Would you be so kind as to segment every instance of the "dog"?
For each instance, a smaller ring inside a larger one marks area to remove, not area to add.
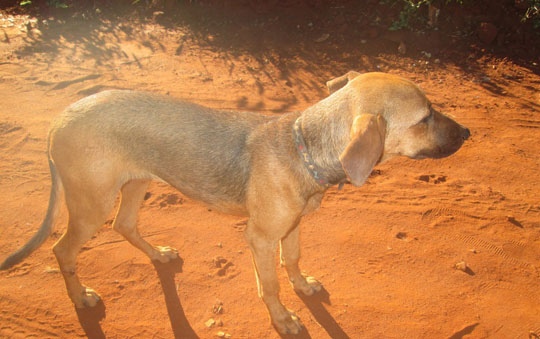
[[[69,217],[67,230],[53,247],[69,296],[77,308],[92,307],[101,299],[95,291],[81,284],[76,272],[76,257],[83,245],[103,225],[120,190],[122,199],[112,227],[153,260],[165,263],[179,255],[174,248],[153,246],[140,237],[136,226],[137,214],[150,180],[162,180],[188,196],[225,213],[248,216],[248,223],[244,234],[252,253],[259,295],[268,309],[272,323],[281,334],[296,334],[303,328],[300,319],[280,302],[274,257],[279,245],[281,261],[295,290],[309,296],[321,290],[322,286],[315,278],[303,275],[299,268],[299,222],[301,217],[317,209],[327,188],[349,182],[358,187],[365,182],[376,164],[401,155],[415,159],[446,157],[456,152],[470,135],[468,129],[434,109],[422,90],[411,81],[386,73],[359,73],[352,71],[326,83],[331,95],[303,111],[275,116],[215,110],[195,104],[143,92],[116,90],[102,92],[82,99],[68,107],[53,123],[48,136],[48,155],[52,184],[48,209],[41,227],[29,242],[5,260],[0,268],[8,269],[26,257],[49,237],[58,206],[59,195],[64,191]]]

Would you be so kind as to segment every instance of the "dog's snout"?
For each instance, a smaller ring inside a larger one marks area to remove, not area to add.
[[[461,133],[463,140],[467,140],[470,137],[471,133],[470,135],[470,130],[467,128],[463,127],[462,129],[462,133]]]

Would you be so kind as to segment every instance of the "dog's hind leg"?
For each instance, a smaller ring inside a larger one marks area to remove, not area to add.
[[[134,246],[146,254],[150,259],[164,263],[168,262],[169,260],[177,258],[178,254],[176,249],[168,247],[152,246],[139,235],[136,224],[137,222],[137,213],[146,193],[150,180],[132,180],[123,185],[121,192],[121,201],[120,206],[113,224],[113,228],[122,235]]]
[[[103,224],[114,204],[117,192],[117,188],[113,184],[107,185],[94,185],[90,183],[91,180],[85,181],[81,186],[82,180],[75,183],[67,181],[64,184],[66,195],[66,204],[68,209],[69,217],[68,226],[66,231],[54,246],[53,250],[64,278],[68,294],[71,299],[77,308],[89,307],[93,307],[100,299],[99,295],[91,289],[81,284],[76,271],[76,258],[78,253],[86,241],[88,241]]]
[[[297,224],[280,242],[280,257],[281,263],[286,269],[289,279],[295,290],[309,296],[321,290],[322,286],[315,278],[308,276],[304,276],[301,272],[298,264],[300,257],[299,234],[299,227]]]

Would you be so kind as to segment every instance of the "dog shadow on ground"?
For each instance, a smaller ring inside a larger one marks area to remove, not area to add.
[[[165,264],[157,262],[153,262],[154,266],[162,287],[172,330],[175,338],[199,338],[189,323],[186,317],[177,292],[174,278],[176,274],[182,272],[183,261],[180,257]],[[349,337],[326,309],[323,304],[331,305],[329,292],[324,289],[312,296],[306,296],[297,292],[298,297],[304,302],[315,319],[325,330],[331,338],[349,338]],[[106,338],[99,322],[105,318],[105,304],[100,300],[95,307],[76,310],[79,321],[87,337],[99,339]],[[280,335],[281,338],[312,338],[308,332],[307,328],[303,328],[300,334],[296,335]]]
[[[177,292],[174,278],[176,274],[182,272],[183,261],[180,257],[165,264],[157,262],[153,262],[154,266],[162,287],[172,330],[175,338],[184,338],[188,339],[195,338],[199,338],[189,323],[186,317]],[[88,338],[97,339],[106,338],[100,323],[106,316],[105,305],[101,299],[95,307],[81,309],[75,308],[80,324]]]
[[[297,293],[298,297],[304,302],[315,319],[328,334],[332,338],[350,338],[326,309],[323,304],[331,305],[330,296],[327,290],[323,286],[322,290],[312,296],[306,296],[301,293]],[[305,337],[301,335],[296,337]],[[309,334],[307,334],[307,338],[309,338]]]
[[[97,339],[106,338],[99,322],[104,319],[106,314],[105,311],[105,305],[101,299],[95,307],[85,308],[75,308],[76,313],[81,326],[85,333],[88,338]]]
[[[162,287],[172,330],[175,338],[199,338],[189,323],[187,319],[178,295],[174,278],[177,273],[182,273],[183,260],[179,257],[167,263],[152,262],[156,271]]]

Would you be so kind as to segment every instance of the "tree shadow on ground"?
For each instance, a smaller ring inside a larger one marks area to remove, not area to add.
[[[160,27],[176,37],[178,45],[174,52],[180,58],[187,44],[197,45],[201,51],[208,50],[228,62],[230,75],[236,69],[246,70],[261,95],[266,91],[262,83],[274,83],[279,86],[294,88],[296,94],[276,106],[275,112],[286,111],[298,102],[297,96],[304,96],[303,101],[311,101],[303,92],[316,93],[320,98],[326,95],[323,83],[352,69],[362,72],[400,70],[406,72],[419,73],[423,70],[409,66],[420,60],[428,62],[438,58],[441,64],[428,66],[424,72],[434,72],[451,64],[473,77],[480,86],[498,97],[508,95],[501,85],[490,79],[485,68],[490,59],[508,60],[536,74],[540,74],[536,51],[540,41],[537,35],[506,46],[481,44],[476,36],[473,23],[479,20],[477,12],[484,9],[479,3],[474,16],[459,19],[463,24],[447,25],[439,30],[429,29],[415,32],[405,31],[388,31],[388,26],[395,18],[397,8],[389,8],[376,1],[354,2],[287,1],[279,2],[244,1],[236,3],[232,1],[212,2],[206,1],[180,2],[163,0],[142,2],[122,1],[88,1],[68,10],[48,8],[46,12],[34,9],[33,14],[37,16],[36,30],[28,27],[24,45],[15,53],[20,57],[40,56],[46,62],[52,62],[67,43],[73,46],[70,57],[74,60],[92,60],[96,67],[117,67],[114,61],[120,58],[143,69],[141,56],[122,47],[126,42],[146,47],[152,53],[166,50],[159,38],[152,34],[152,27]],[[249,103],[240,97],[237,102],[238,109],[261,110],[265,107],[263,102]],[[398,54],[398,46],[403,42],[408,47],[405,55]],[[520,80],[510,77],[504,79],[509,85]],[[507,34],[510,27],[502,27],[500,35]],[[305,74],[309,74],[310,82],[301,81]],[[446,22],[455,19],[447,14]],[[532,100],[524,105],[534,106]],[[432,57],[425,58],[427,50]]]
[[[325,6],[321,8],[309,6],[283,8],[279,6],[264,14],[249,6],[236,6],[229,8],[218,5],[210,6],[200,3],[177,4],[163,11],[147,7],[138,7],[126,1],[112,2],[95,1],[94,5],[77,7],[69,10],[51,8],[44,12],[34,10],[33,14],[39,19],[27,27],[24,45],[15,53],[19,57],[40,57],[46,62],[52,62],[67,43],[72,45],[72,55],[68,56],[74,59],[93,60],[96,66],[114,67],[110,60],[125,57],[140,66],[140,61],[135,54],[131,55],[121,48],[121,43],[127,41],[137,42],[153,51],[164,48],[152,34],[139,28],[146,24],[156,25],[176,33],[181,32],[175,54],[180,55],[187,40],[231,60],[231,68],[245,67],[254,79],[264,76],[276,81],[284,80],[285,85],[320,90],[320,84],[351,69],[363,71],[376,71],[380,53],[388,53],[396,49],[395,43],[377,39],[364,43],[360,42],[369,34],[366,29],[369,24],[366,13],[360,11],[360,4],[348,15],[343,14],[350,8]],[[314,80],[310,83],[299,83],[296,76],[300,72],[309,73]],[[342,24],[335,32],[335,15]],[[269,65],[278,70],[278,74],[271,74]],[[374,6],[362,6],[367,11]]]

